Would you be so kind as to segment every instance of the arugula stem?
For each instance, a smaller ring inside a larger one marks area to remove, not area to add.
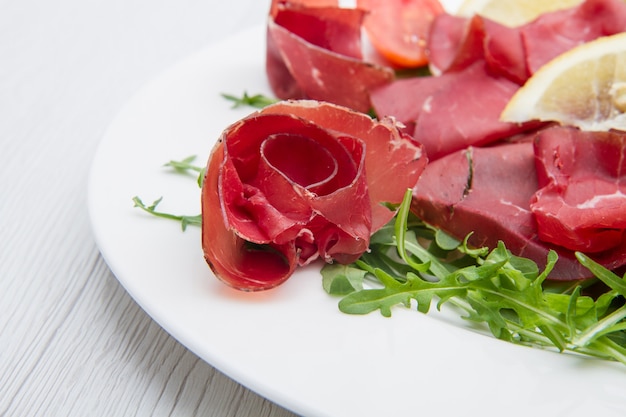
[[[232,107],[236,108],[244,106],[248,106],[260,109],[277,102],[278,100],[261,94],[249,95],[245,90],[242,96],[240,97],[230,94],[222,93],[222,97],[232,102],[233,103]]]
[[[402,203],[399,207],[394,227],[395,233],[395,241],[397,248],[398,255],[411,267],[415,270],[425,272],[430,266],[428,261],[424,264],[415,263],[411,257],[407,255],[405,245],[407,242],[406,236],[408,227],[407,226],[408,217],[412,195],[412,191],[408,188],[404,196]]]
[[[590,343],[586,348],[580,349],[575,349],[574,351],[584,352],[585,354],[608,359],[612,359],[620,362],[626,366],[626,353],[625,349],[609,339],[605,337],[600,340],[596,340]]]
[[[171,160],[163,166],[174,168],[173,169],[178,173],[185,174],[191,171],[197,174],[197,184],[201,189],[204,177],[206,167],[197,166],[190,163],[196,159],[196,155],[192,155],[179,161],[175,160]]]
[[[181,227],[184,232],[188,226],[201,226],[202,220],[201,215],[176,215],[164,212],[157,211],[156,208],[161,201],[162,201],[162,197],[154,201],[151,206],[146,206],[141,199],[137,196],[133,197],[134,207],[137,207],[150,214],[156,217],[179,221],[181,222]]]
[[[436,258],[420,245],[412,242],[404,242],[404,248],[418,257],[422,262],[430,264],[428,270],[435,276],[440,279],[445,276],[449,274],[449,272]]]
[[[562,349],[573,353],[582,354],[595,357],[606,360],[616,360],[626,365],[626,354],[621,347],[610,340],[606,338],[593,340],[587,345],[583,345],[576,343],[569,343]],[[520,342],[530,346],[534,345],[546,348],[555,348],[554,343],[540,331],[525,328],[517,323],[510,320],[505,320],[508,329],[528,340],[529,343]],[[472,308],[464,301],[455,297],[449,300],[452,304],[468,312],[472,312]]]
[[[596,338],[605,333],[603,331],[615,325],[626,317],[626,305],[623,305],[612,313],[600,320],[594,325],[588,328],[573,339],[572,343],[583,346],[587,345]]]

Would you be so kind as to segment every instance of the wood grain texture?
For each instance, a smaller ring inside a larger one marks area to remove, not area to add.
[[[214,41],[265,20],[267,1],[235,0],[227,2],[119,0],[0,1],[0,416],[248,416],[287,417],[293,414],[259,396],[215,370],[163,331],[129,296],[109,270],[98,251],[91,232],[86,205],[87,176],[101,136],[121,106],[147,81],[179,60]]]

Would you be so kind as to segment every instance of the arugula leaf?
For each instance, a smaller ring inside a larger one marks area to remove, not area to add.
[[[368,271],[349,265],[329,264],[322,272],[323,281],[322,279],[323,287],[327,293],[337,295],[344,295],[363,288],[363,280]]]
[[[367,314],[377,310],[384,316],[389,317],[396,306],[415,309],[426,314],[434,301],[439,309],[445,303],[453,304],[464,312],[463,319],[485,325],[496,338],[519,344],[558,349],[621,362],[626,365],[626,277],[620,277],[581,254],[576,254],[581,263],[592,271],[597,278],[585,282],[554,284],[545,280],[558,259],[554,250],[549,253],[545,270],[541,271],[533,261],[512,255],[501,241],[494,249],[468,247],[467,240],[459,241],[421,222],[410,214],[411,190],[407,190],[405,198],[399,207],[396,218],[372,237],[369,251],[353,264],[346,266],[325,266],[322,271],[326,290],[329,294],[342,296],[337,307],[346,314]],[[592,286],[605,285],[604,292],[595,298],[585,293],[586,288]],[[364,285],[369,278],[374,284]]]
[[[233,102],[233,108],[248,106],[256,108],[263,108],[269,105],[277,102],[278,100],[265,96],[261,94],[257,94],[250,96],[245,90],[241,98],[231,94],[221,93],[222,97],[232,102]]]
[[[584,254],[577,251],[576,255],[577,259],[599,279],[605,283],[605,284],[619,292],[622,296],[626,296],[626,277],[621,278],[612,272],[603,267]]]
[[[173,168],[177,173],[184,174],[190,172],[197,173],[197,183],[200,188],[202,188],[206,167],[202,167],[191,164],[196,159],[196,155],[192,155],[179,161],[171,160],[167,163],[164,166]]]
[[[185,231],[188,226],[201,226],[202,220],[201,214],[193,215],[177,215],[158,211],[157,207],[163,199],[163,196],[154,201],[151,205],[147,205],[137,196],[132,198],[135,207],[139,208],[148,213],[157,217],[164,218],[181,222],[182,231]],[[187,174],[190,172],[198,173],[196,182],[201,189],[203,181],[204,180],[205,168],[203,167],[192,165],[192,163],[197,156],[193,155],[185,158],[179,161],[171,160],[167,163],[164,166],[173,168],[176,173],[183,174]]]
[[[157,211],[156,209],[158,205],[162,200],[162,196],[153,202],[150,206],[146,206],[143,202],[138,196],[133,197],[134,207],[140,208],[146,212],[158,217],[179,221],[181,222],[181,227],[184,232],[188,226],[201,226],[201,215],[176,215],[168,213]]]

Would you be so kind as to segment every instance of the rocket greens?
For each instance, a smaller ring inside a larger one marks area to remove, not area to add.
[[[160,197],[151,204],[147,206],[137,195],[132,199],[135,208],[139,208],[148,213],[157,217],[178,221],[181,223],[182,230],[185,231],[188,226],[201,226],[201,214],[193,215],[179,215],[158,211],[157,208],[164,197]],[[163,166],[171,168],[177,173],[188,175],[197,173],[196,182],[201,189],[204,176],[205,168],[191,164],[197,156],[190,156],[180,160],[171,160]]]
[[[338,309],[347,314],[366,314],[377,310],[388,318],[395,306],[414,307],[420,312],[427,313],[434,301],[438,310],[444,304],[449,303],[461,309],[466,320],[485,324],[496,338],[519,344],[553,348],[626,363],[626,306],[623,301],[626,294],[626,280],[603,267],[581,253],[577,253],[578,260],[596,275],[596,280],[573,283],[554,283],[544,281],[558,258],[555,252],[550,253],[546,269],[542,271],[530,260],[512,255],[501,242],[493,251],[486,248],[475,249],[467,247],[466,241],[458,241],[438,230],[427,226],[409,212],[411,193],[409,189],[395,219],[372,237],[371,250],[352,265],[326,265],[322,271],[324,288],[329,294],[341,296]],[[601,295],[594,297],[585,294],[598,285],[603,287]]]

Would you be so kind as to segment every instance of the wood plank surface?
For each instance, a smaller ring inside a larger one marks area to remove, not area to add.
[[[163,331],[132,299],[114,277],[100,255],[91,232],[86,204],[88,173],[100,139],[111,120],[128,99],[151,78],[192,53],[235,32],[264,22],[269,2],[265,0],[194,1],[98,0],[18,1],[0,0],[0,416],[261,416],[286,417],[294,414],[259,396],[215,370]]]

